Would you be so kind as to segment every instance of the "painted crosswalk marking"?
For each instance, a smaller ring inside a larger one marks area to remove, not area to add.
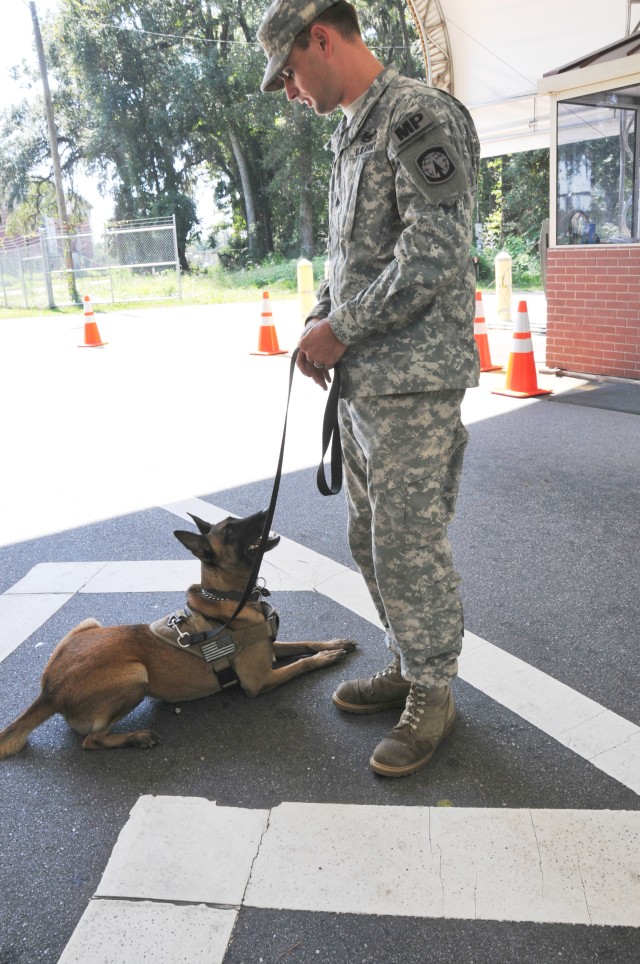
[[[137,803],[113,853],[99,887],[62,956],[60,964],[111,962],[107,948],[118,948],[118,964],[128,964],[148,956],[159,963],[175,964],[177,946],[190,962],[222,962],[238,911],[243,907],[427,917],[640,926],[640,812],[374,807],[286,803],[268,812],[219,807],[207,800],[143,796]],[[640,790],[640,728],[481,638],[467,632],[459,676],[504,705],[639,794]],[[199,564],[189,559],[125,562],[42,563],[0,597],[0,613],[5,625],[0,662],[77,593],[180,592],[199,577]],[[359,573],[284,538],[262,570],[272,591],[311,591],[320,592],[378,626],[378,619]],[[164,508],[186,520],[188,510],[214,522],[230,513],[194,498]],[[208,851],[214,840],[222,841],[222,854]],[[202,819],[208,820],[212,833],[201,835]],[[233,853],[233,866],[226,867],[224,853]],[[412,847],[399,846],[398,841],[413,840]],[[198,826],[197,842],[187,835]]]
[[[617,811],[444,808],[284,803],[268,811],[222,807],[201,798],[143,796],[137,801],[119,837],[97,891],[59,963],[103,962],[99,947],[120,946],[133,925],[160,907],[175,915],[176,904],[189,905],[206,936],[212,928],[229,933],[242,906],[297,911],[434,918],[640,927],[640,812]],[[162,928],[158,934],[146,929],[136,942],[136,951],[158,962],[169,961]],[[224,948],[208,959],[222,961]]]
[[[459,677],[474,686],[634,792],[640,794],[640,728],[550,676],[487,641],[467,631],[459,664]],[[0,613],[7,627],[0,656],[1,660],[30,635],[75,593],[180,592],[199,578],[199,563],[194,560],[154,560],[39,564],[0,598]],[[324,595],[377,626],[381,625],[360,573],[284,537],[264,562],[261,570],[271,591],[314,591]],[[214,523],[231,513],[196,498],[165,506],[166,510],[190,522],[188,511]],[[29,606],[16,603],[16,597],[29,596]]]

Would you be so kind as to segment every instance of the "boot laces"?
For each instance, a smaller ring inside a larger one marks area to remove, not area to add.
[[[376,679],[385,677],[390,676],[398,675],[400,671],[396,660],[393,660],[383,669],[377,672],[373,678]]]
[[[412,731],[415,731],[423,715],[426,705],[426,692],[422,688],[412,685],[408,694],[405,708],[401,716],[400,725],[409,725]]]

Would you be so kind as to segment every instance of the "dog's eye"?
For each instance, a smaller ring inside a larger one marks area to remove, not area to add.
[[[225,532],[226,538],[232,538],[235,536],[236,530],[234,526],[228,526]]]

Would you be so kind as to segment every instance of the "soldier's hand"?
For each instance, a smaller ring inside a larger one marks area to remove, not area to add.
[[[329,371],[325,368],[311,362],[307,355],[303,350],[299,348],[296,363],[297,368],[306,376],[309,377],[324,390],[326,391],[331,381],[331,377]]]
[[[336,337],[331,328],[328,319],[311,319],[307,325],[299,343],[298,367],[306,374],[312,378],[325,389],[330,379],[326,370],[332,368],[343,355],[347,347]],[[318,378],[310,369],[311,365],[322,376]]]

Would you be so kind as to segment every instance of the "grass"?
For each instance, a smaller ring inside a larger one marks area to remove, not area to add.
[[[297,293],[297,261],[274,260],[235,271],[226,271],[219,267],[202,270],[197,269],[181,276],[182,300],[175,299],[176,280],[174,275],[155,278],[128,277],[122,279],[121,290],[130,300],[104,303],[99,300],[99,293],[104,282],[96,283],[96,294],[91,295],[90,283],[79,282],[91,296],[94,310],[99,313],[120,312],[126,310],[165,307],[178,303],[184,306],[235,303],[255,300],[263,290],[269,290],[270,295],[281,298],[295,297]],[[82,306],[65,306],[53,308],[0,308],[0,320],[31,317],[78,316]],[[539,278],[522,273],[513,279],[514,289],[540,289]],[[315,286],[324,274],[324,258],[315,258],[313,264]],[[492,290],[494,282],[480,279],[480,289]],[[158,298],[153,298],[154,282]]]
[[[260,265],[236,271],[225,271],[219,267],[203,270],[195,270],[181,276],[182,299],[178,303],[185,306],[192,305],[233,303],[255,300],[264,289],[281,298],[297,295],[297,261],[270,261]],[[115,302],[100,302],[98,295],[92,297],[92,304],[96,312],[105,313],[134,309],[165,307],[175,304],[175,280],[160,279],[156,290],[161,290],[161,297],[153,299],[152,279],[145,279],[144,288],[141,283],[135,290],[136,297],[132,297],[134,286],[130,283],[124,289],[132,300]],[[82,306],[62,306],[54,308],[0,308],[0,320],[24,317],[52,317],[66,315],[77,316]],[[313,260],[315,285],[323,277],[324,263],[322,257]],[[88,292],[91,296],[91,291],[85,283]]]

